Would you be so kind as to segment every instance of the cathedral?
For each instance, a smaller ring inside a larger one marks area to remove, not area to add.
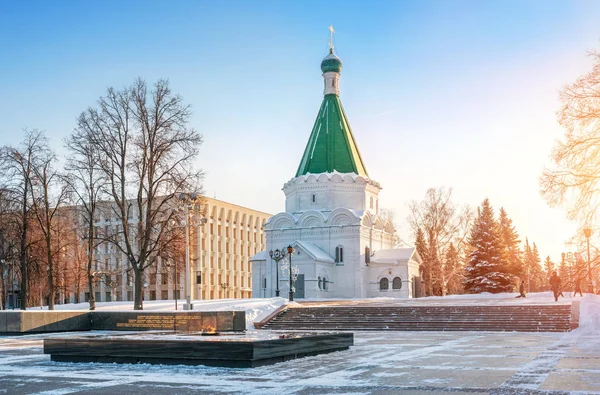
[[[290,257],[293,277],[291,282],[294,299],[311,298],[361,298],[384,297],[407,298],[419,296],[420,283],[419,274],[420,257],[414,248],[395,248],[395,230],[391,221],[380,216],[379,197],[381,185],[369,176],[340,100],[339,81],[342,65],[330,42],[329,54],[321,61],[321,69],[324,80],[324,96],[317,117],[295,176],[282,186],[286,197],[285,211],[272,216],[264,226],[266,250],[258,253],[251,258],[252,270],[252,296],[258,298],[290,295]]]

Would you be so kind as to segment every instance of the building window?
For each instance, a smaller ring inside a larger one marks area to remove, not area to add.
[[[365,262],[368,266],[368,263],[370,263],[370,259],[371,255],[370,249],[369,247],[365,247]]]
[[[316,201],[316,196],[314,193],[312,196],[312,202],[315,203]]]
[[[336,248],[335,259],[336,263],[342,263],[344,262],[343,251],[343,247],[341,246],[337,246]]]
[[[328,290],[328,282],[329,284],[327,277],[323,277],[323,290],[326,291]]]
[[[389,280],[385,277],[381,279],[379,283],[379,287],[380,291],[385,291],[389,289]]]
[[[401,289],[402,287],[402,281],[400,277],[395,277],[393,280],[392,285],[392,289],[397,290]]]
[[[318,277],[318,286],[319,290],[322,290],[322,279],[319,275]]]

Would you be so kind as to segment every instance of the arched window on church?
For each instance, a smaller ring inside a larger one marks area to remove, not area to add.
[[[385,277],[381,279],[379,283],[379,287],[380,291],[387,291],[389,288],[389,282],[388,278]]]
[[[343,246],[337,246],[336,249],[335,262],[338,263],[343,263],[344,261],[343,250]]]
[[[400,277],[395,277],[393,280],[392,285],[392,289],[397,290],[401,289],[402,287],[402,281]]]
[[[318,286],[319,290],[322,290],[322,279],[319,275],[318,277]]]
[[[370,263],[370,259],[371,255],[370,249],[369,247],[365,247],[365,263],[368,265]]]
[[[326,291],[328,290],[328,285],[329,283],[327,277],[323,277],[323,290]]]

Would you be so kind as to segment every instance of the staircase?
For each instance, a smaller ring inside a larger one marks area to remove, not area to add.
[[[288,308],[264,325],[264,329],[285,330],[355,330],[396,331],[507,331],[530,332],[565,332],[571,329],[571,305],[529,305],[527,306],[443,306],[429,307],[423,306],[387,307],[365,306],[336,306]]]

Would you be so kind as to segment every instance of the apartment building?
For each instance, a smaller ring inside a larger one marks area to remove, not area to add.
[[[190,269],[188,281],[191,299],[252,298],[252,277],[249,259],[256,253],[265,249],[265,238],[263,226],[272,215],[216,199],[203,197],[199,212],[190,216],[189,229]],[[95,296],[97,301],[133,301],[133,273],[129,268],[125,256],[111,243],[105,242],[98,245],[95,256],[94,269],[96,279]],[[165,300],[185,298],[185,258],[183,257],[176,262],[159,259],[156,265],[146,269],[144,281],[144,300]],[[111,210],[105,210],[95,221],[96,228],[100,231],[112,231],[118,233],[121,222],[111,214]],[[89,299],[89,294],[83,289],[78,300],[83,301]],[[76,298],[72,293],[68,299],[73,302]],[[135,223],[135,218],[130,219]]]

